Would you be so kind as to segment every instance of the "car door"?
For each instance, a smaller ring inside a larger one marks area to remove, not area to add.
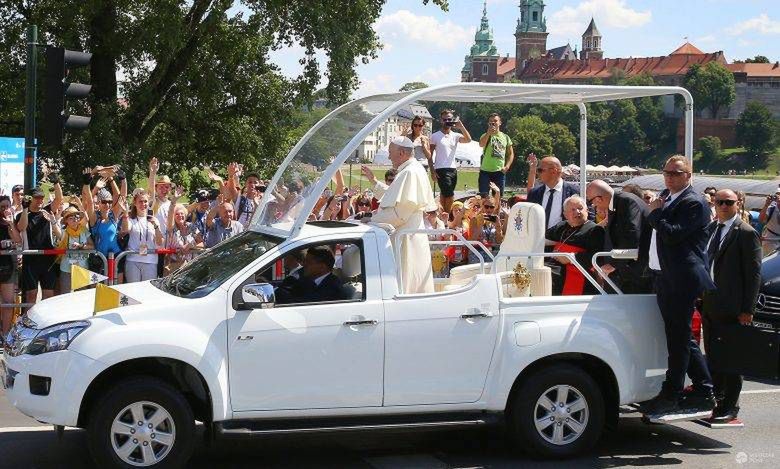
[[[377,280],[379,273],[373,262],[365,262],[366,255],[376,255],[376,245],[373,234],[367,233],[362,240],[362,248],[357,260],[361,265],[362,298],[349,301],[314,304],[282,305],[248,311],[237,311],[230,305],[228,316],[229,378],[232,407],[235,412],[381,406],[383,394],[384,314]],[[279,265],[277,258],[266,265]]]
[[[398,297],[386,301],[385,406],[457,403],[467,403],[479,400],[483,392],[498,333],[499,315],[497,286],[494,278],[487,276],[479,276],[477,282],[461,291],[440,293],[426,296]]]

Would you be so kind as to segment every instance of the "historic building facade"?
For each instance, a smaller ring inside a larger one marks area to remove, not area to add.
[[[568,44],[548,49],[547,41],[548,33],[544,12],[546,5],[543,0],[519,0],[520,13],[515,32],[515,57],[501,56],[496,48],[487,15],[486,4],[470,55],[465,56],[465,64],[461,74],[461,81],[504,82],[512,79],[525,83],[560,83],[581,84],[592,83],[596,80],[608,80],[616,74],[629,77],[645,74],[650,75],[658,84],[680,86],[689,68],[696,63],[702,65],[714,61],[722,64],[735,74],[737,100],[728,108],[724,109],[719,118],[736,119],[750,100],[757,100],[768,106],[775,116],[780,118],[780,63],[760,64],[728,63],[722,51],[706,53],[687,42],[667,55],[652,57],[605,58],[603,47],[603,38],[593,18],[583,33],[579,53]],[[671,100],[668,107],[671,113],[673,106]]]

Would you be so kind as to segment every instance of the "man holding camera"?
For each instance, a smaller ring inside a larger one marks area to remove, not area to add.
[[[482,135],[479,142],[480,146],[483,150],[482,158],[478,182],[479,192],[484,199],[487,196],[490,189],[490,183],[494,183],[499,189],[502,197],[505,186],[505,176],[514,161],[514,155],[511,138],[499,130],[502,122],[500,117],[497,113],[493,113],[488,118],[488,129],[486,133]]]
[[[780,188],[778,188],[773,195],[767,196],[765,203],[759,215],[759,221],[764,225],[765,235],[762,243],[763,255],[765,256],[771,253],[780,246],[780,212],[778,209],[778,199],[780,196]]]
[[[457,168],[455,158],[458,143],[471,143],[471,136],[461,121],[455,117],[453,110],[443,110],[440,114],[441,129],[432,135],[430,139],[430,150],[431,156],[428,157],[428,164],[433,181],[439,184],[440,192],[440,201],[444,210],[449,212],[453,201],[455,188],[457,184]],[[453,131],[454,128],[460,132]]]

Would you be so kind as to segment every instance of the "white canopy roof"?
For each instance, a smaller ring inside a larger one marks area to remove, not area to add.
[[[283,237],[294,236],[306,222],[309,214],[332,177],[365,139],[392,115],[410,104],[420,101],[445,101],[483,103],[574,104],[580,109],[580,167],[585,166],[587,158],[587,103],[667,95],[681,95],[686,102],[685,117],[685,155],[692,160],[693,148],[693,101],[689,91],[679,87],[529,84],[509,83],[458,83],[427,88],[408,92],[369,96],[352,101],[337,108],[312,127],[293,148],[279,167],[270,185],[269,196],[265,196],[250,225],[250,229],[275,234]],[[579,183],[583,192],[587,174],[583,174]],[[600,166],[595,171],[605,171],[606,167]]]

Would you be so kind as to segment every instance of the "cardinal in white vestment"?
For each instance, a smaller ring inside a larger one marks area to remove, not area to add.
[[[376,183],[375,193],[381,194],[378,210],[370,220],[374,223],[382,223],[392,225],[396,231],[408,229],[424,229],[424,213],[438,209],[425,168],[413,156],[413,143],[408,137],[395,137],[389,145],[389,158],[398,172],[393,182],[388,187],[381,183]],[[399,239],[393,236],[393,242],[400,242],[400,258],[396,260],[401,271],[401,292],[405,294],[422,293],[430,293],[434,291],[430,249],[427,235],[423,234],[404,235]],[[370,179],[375,180],[372,173]]]

